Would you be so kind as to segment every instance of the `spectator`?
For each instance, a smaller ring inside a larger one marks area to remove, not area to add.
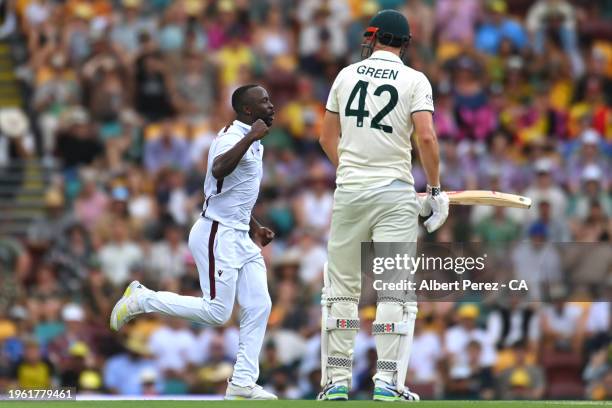
[[[601,138],[597,131],[588,128],[580,137],[580,148],[568,159],[568,173],[570,185],[569,186],[572,192],[576,192],[580,190],[580,182],[587,168],[598,168],[603,170],[604,175],[610,172],[605,170],[609,168],[609,166],[604,158],[600,148]],[[602,181],[606,183],[605,177]]]
[[[13,108],[0,109],[0,167],[5,167],[17,160],[25,160],[32,156],[35,146],[33,137],[29,129],[29,122],[23,111]],[[22,176],[14,170],[11,172],[18,177]],[[8,170],[3,170],[1,174]]]
[[[23,358],[13,366],[12,376],[17,386],[21,389],[46,389],[52,386],[55,373],[54,368],[50,361],[43,357],[40,348],[39,343],[33,339],[26,340]]]
[[[0,314],[7,311],[23,294],[24,289],[21,284],[25,279],[31,264],[31,258],[25,247],[18,241],[9,237],[2,237],[0,240],[0,279],[2,283],[0,286]]]
[[[514,344],[513,348],[516,360],[514,365],[500,373],[499,393],[501,398],[509,400],[537,400],[542,399],[545,389],[545,379],[543,369],[536,365],[528,363],[527,358],[527,348],[525,343],[520,341]]]
[[[560,188],[555,183],[552,175],[553,169],[553,163],[547,159],[540,159],[533,164],[536,175],[535,182],[523,193],[532,199],[532,205],[538,206],[540,201],[544,200],[550,203],[552,215],[555,219],[561,219],[565,215],[567,207],[567,200],[566,196]]]
[[[574,8],[568,1],[562,0],[537,0],[530,8],[526,18],[526,23],[527,27],[534,39],[534,51],[538,54],[543,54],[547,43],[547,35],[549,31],[556,30],[557,35],[560,37],[561,45],[572,61],[574,76],[577,77],[582,74],[584,67],[578,48],[576,32],[576,13]]]
[[[322,277],[324,265],[327,260],[327,252],[324,246],[317,239],[318,234],[315,231],[307,229],[303,231],[296,248],[299,252],[300,264],[298,273],[301,281],[308,285],[313,292],[318,292],[321,287]]]
[[[415,334],[413,340],[413,349],[420,350],[419,353],[412,353],[410,357],[409,369],[410,373],[409,383],[433,383],[439,381],[439,375],[438,368],[444,356],[443,353],[442,341],[439,335],[431,324],[433,317],[431,314],[423,315],[423,313],[419,313],[415,328]]]
[[[216,57],[218,61],[220,73],[220,80],[222,85],[227,89],[234,89],[240,86],[239,78],[241,69],[250,69],[254,63],[254,56],[252,51],[243,39],[244,33],[239,30],[238,27],[228,27],[225,37],[228,39],[226,45],[220,49]]]
[[[159,371],[165,373],[166,378],[170,377],[181,378],[188,366],[193,363],[194,350],[196,343],[196,338],[192,331],[188,328],[187,322],[179,319],[171,319],[169,318],[165,320],[165,324],[154,331],[149,339],[148,346],[156,362],[157,367]]]
[[[552,206],[550,202],[545,200],[539,202],[538,210],[538,218],[535,223],[542,223],[550,233],[548,234],[547,239],[552,242],[570,242],[570,231],[568,226],[564,219],[554,218],[551,213]]]
[[[460,153],[463,148],[456,140],[449,140],[441,145],[441,152],[443,159],[443,171],[444,175],[442,181],[447,188],[451,190],[461,190],[473,187],[476,183],[475,174],[477,171],[474,161],[470,157],[466,157]],[[471,171],[464,171],[468,169]]]
[[[197,345],[192,356],[196,364],[200,366],[210,359],[214,359],[211,355],[212,350],[216,347],[212,345],[219,343],[223,345],[223,352],[224,354],[222,360],[234,362],[236,358],[238,351],[239,340],[238,331],[234,325],[211,328],[206,328],[201,331],[197,337]]]
[[[67,293],[76,293],[81,290],[82,281],[87,275],[87,264],[92,255],[92,247],[86,230],[81,224],[74,224],[66,229],[65,238],[61,237],[52,248],[49,257],[49,261],[54,263],[56,267],[58,277],[61,283],[62,290]]]
[[[329,188],[329,180],[323,166],[313,166],[309,172],[307,182],[311,187],[295,200],[294,209],[296,216],[296,226],[303,229],[311,229],[318,235],[327,230],[331,221],[331,215],[333,203],[333,198],[332,193]]]
[[[35,324],[33,328],[34,337],[44,346],[55,338],[63,333],[65,329],[64,324],[61,320],[60,315],[62,307],[61,299],[63,298],[64,294],[57,279],[56,272],[52,265],[44,264],[38,268],[35,280],[36,285],[30,290],[27,305],[31,316],[34,317]]]
[[[548,231],[546,225],[540,222],[536,222],[529,227],[528,233],[529,241],[520,242],[512,252],[512,259],[514,274],[515,278],[526,282],[529,288],[529,296],[530,300],[535,301],[542,300],[546,287],[561,282],[561,260],[559,254],[553,245],[546,242],[548,237]]]
[[[91,359],[91,356],[89,348],[84,342],[76,342],[71,345],[68,351],[68,358],[65,358],[61,366],[60,381],[61,387],[66,387],[77,388],[79,385],[79,380],[87,365],[87,359]]]
[[[200,392],[205,393],[219,393],[219,382],[223,382],[226,384],[227,377],[221,377],[231,371],[231,360],[227,358],[224,345],[221,338],[217,337],[210,342],[210,351],[202,366],[198,370],[198,380],[195,388]]]
[[[487,366],[482,363],[482,346],[478,341],[473,340],[467,343],[465,361],[460,362],[455,360],[451,361],[448,373],[448,381],[446,382],[445,397],[451,399],[492,399],[494,395],[494,389],[493,374],[490,366]]]
[[[449,43],[468,44],[472,42],[474,38],[474,30],[475,24],[480,15],[480,2],[471,0],[467,1],[447,0],[441,0],[436,3],[436,26],[439,31],[438,37],[441,44],[440,48],[445,46],[450,48]],[[444,54],[444,51],[449,52],[441,48],[438,52]]]
[[[39,125],[43,134],[43,151],[47,157],[53,153],[56,146],[56,134],[60,125],[60,115],[70,106],[78,104],[81,91],[76,72],[69,66],[66,55],[59,49],[55,49],[50,48],[44,51],[33,62],[36,77],[37,87],[33,97],[34,101],[34,107],[39,114]]]
[[[216,68],[212,63],[205,55],[192,53],[184,56],[181,65],[183,69],[176,73],[175,81],[177,85],[177,91],[184,102],[184,112],[195,119],[202,118],[209,118],[215,115],[215,101],[220,97],[220,91],[218,85],[218,73]]]
[[[112,298],[116,293],[116,289],[106,277],[101,269],[101,265],[98,259],[92,257],[87,264],[88,271],[86,280],[83,285],[83,297],[89,310],[95,315],[109,315],[112,310]]]
[[[520,343],[525,345],[532,349],[536,348],[539,332],[537,315],[533,309],[518,296],[512,295],[502,301],[500,300],[488,317],[486,330],[490,340],[495,344],[498,349],[507,348]]]
[[[0,22],[0,41],[11,37],[17,30],[17,19],[13,9],[9,5],[9,1],[3,1],[0,5],[0,15],[2,15],[2,19]]]
[[[74,171],[76,166],[92,164],[95,160],[101,158],[104,153],[104,147],[97,139],[92,126],[89,122],[89,114],[81,107],[75,107],[65,112],[60,120],[57,136],[56,155],[67,171]]]
[[[490,0],[486,2],[487,13],[485,21],[481,24],[476,33],[475,40],[475,45],[477,49],[490,54],[496,54],[499,49],[501,41],[505,39],[510,40],[513,48],[519,51],[525,47],[527,43],[527,36],[521,25],[506,15],[507,11],[507,5],[505,0]]]
[[[101,374],[95,370],[90,369],[86,369],[81,372],[79,376],[77,391],[82,394],[98,394],[103,391],[102,388],[103,383]]]
[[[144,171],[141,168],[133,167],[128,170],[127,179],[129,194],[128,209],[129,217],[134,220],[136,224],[141,226],[152,222],[158,217],[158,210],[157,203],[152,194],[153,186],[152,180],[148,179]]]
[[[292,43],[291,38],[292,34],[283,23],[282,11],[278,5],[270,7],[267,11],[263,24],[255,29],[253,41],[260,54],[269,61],[279,57],[285,57],[292,53]]]
[[[459,128],[459,138],[482,141],[488,137],[494,131],[496,124],[496,118],[492,109],[488,102],[488,96],[484,87],[481,74],[482,68],[479,63],[475,59],[468,55],[462,55],[451,62],[455,74],[453,80],[454,87],[453,91],[455,102],[455,112]]]
[[[184,170],[189,163],[189,150],[187,142],[179,136],[174,133],[171,120],[168,119],[161,123],[161,132],[159,136],[151,140],[145,141],[144,163],[147,170],[151,175],[157,173],[160,169],[168,167],[176,167]]]
[[[307,58],[312,57],[322,50],[322,48],[327,48],[327,52],[336,57],[342,56],[346,51],[346,38],[344,34],[344,27],[347,22],[349,10],[344,2],[335,0],[328,2],[317,0],[301,2],[300,6],[297,11],[297,18],[303,25],[300,31],[299,42],[299,54],[301,58]]]
[[[544,348],[557,350],[578,352],[583,339],[587,315],[585,310],[578,304],[567,302],[565,299],[567,295],[566,289],[560,285],[556,285],[551,290],[551,295],[552,304],[544,306],[540,314]]]
[[[134,99],[137,112],[150,121],[155,121],[167,119],[171,117],[176,113],[178,104],[176,92],[173,80],[158,52],[153,51],[144,54],[138,57],[136,61],[135,74],[135,92]]]
[[[160,392],[163,388],[163,381],[154,363],[150,358],[150,351],[147,346],[145,339],[137,335],[133,335],[127,339],[125,344],[126,352],[122,354],[115,355],[108,360],[104,368],[104,385],[112,394],[127,395],[150,395],[153,391]]]
[[[156,30],[156,24],[153,19],[142,16],[142,0],[122,0],[123,9],[123,13],[117,13],[113,18],[112,26],[110,34],[113,43],[130,53],[135,54],[139,48],[139,43],[138,38],[141,33],[146,32],[150,35]]]
[[[581,174],[582,183],[583,189],[573,197],[573,207],[570,214],[579,219],[584,220],[587,216],[591,209],[593,204],[597,203],[601,209],[604,217],[608,218],[612,217],[612,200],[609,195],[605,193],[605,184],[604,175],[601,168],[596,165],[592,164],[585,167]]]
[[[129,277],[129,270],[134,264],[142,259],[143,255],[141,248],[134,242],[130,240],[129,231],[128,226],[125,221],[116,220],[112,226],[111,237],[108,243],[101,247],[99,256],[102,267],[101,268],[107,279],[115,285],[119,286],[125,283]]]
[[[163,239],[152,246],[147,261],[149,268],[162,283],[169,280],[178,280],[186,273],[185,266],[185,260],[189,252],[187,245],[184,240],[184,232],[181,227],[175,224],[169,224],[164,227],[164,234]]]
[[[611,330],[612,326],[611,313],[608,303],[604,301],[609,293],[612,293],[612,279],[608,276],[605,287],[606,288],[602,288],[601,292],[595,302],[591,303],[588,313],[586,324],[587,335],[589,338],[586,344],[588,349],[596,349],[610,343],[611,337]]]
[[[98,187],[98,183],[95,171],[88,169],[84,169],[81,173],[81,188],[74,204],[74,209],[77,220],[90,230],[96,225],[108,205],[109,201],[108,197],[102,189]]]
[[[297,85],[297,96],[294,101],[288,103],[281,113],[283,124],[288,128],[289,132],[296,140],[298,145],[298,149],[304,152],[309,152],[316,148],[316,143],[321,130],[324,110],[320,102],[315,98],[312,80],[306,77],[299,77]]]
[[[507,248],[509,244],[517,239],[520,234],[520,228],[518,224],[507,215],[504,207],[496,207],[492,216],[484,219],[476,227],[476,234],[479,238],[487,247],[496,248]]]
[[[64,325],[64,329],[63,333],[56,337],[48,346],[48,351],[49,357],[56,367],[64,367],[68,361],[75,353],[85,357],[89,352],[89,345],[93,344],[92,330],[88,330],[88,326],[85,321],[85,310],[78,304],[72,303],[63,306],[61,315]],[[88,350],[86,351],[72,349],[73,345],[80,342]],[[71,380],[76,384],[76,377]]]
[[[468,349],[471,341],[476,341],[480,346],[477,353],[479,359],[478,363],[484,367],[489,367],[493,365],[495,361],[495,353],[494,344],[483,329],[479,328],[477,324],[477,319],[480,313],[478,306],[471,304],[463,304],[456,310],[457,324],[449,328],[444,335],[444,348],[447,350],[451,364],[451,372],[453,366],[460,367],[465,367],[470,364]]]

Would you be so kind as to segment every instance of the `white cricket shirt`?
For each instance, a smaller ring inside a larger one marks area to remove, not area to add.
[[[337,172],[337,184],[347,189],[356,190],[376,188],[388,185],[395,180],[401,180],[410,184],[414,183],[411,171],[411,136],[413,129],[411,114],[418,111],[434,111],[431,85],[424,74],[405,65],[397,55],[387,51],[376,51],[367,59],[348,66],[339,73],[334,82],[328,98],[326,110],[340,114],[341,136],[338,149],[339,157],[339,166]]]
[[[235,120],[231,125],[220,131],[213,141],[210,148],[206,175],[204,185],[205,202],[203,208],[203,216],[218,222],[223,225],[240,230],[248,231],[252,210],[256,202],[263,173],[262,158],[264,149],[259,140],[251,144],[251,145],[234,170],[229,175],[222,179],[216,179],[212,174],[212,167],[215,158],[229,150],[250,131],[251,126],[239,121]]]

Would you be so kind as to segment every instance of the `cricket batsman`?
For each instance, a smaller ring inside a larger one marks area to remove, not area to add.
[[[329,259],[324,275],[321,352],[322,375],[320,400],[347,400],[352,378],[352,358],[355,335],[359,327],[358,306],[361,289],[361,242],[405,242],[416,243],[418,215],[431,216],[423,223],[429,232],[436,230],[444,223],[448,215],[449,198],[440,190],[438,145],[432,118],[434,110],[431,85],[423,73],[404,65],[403,58],[411,38],[408,20],[395,10],[383,10],[373,17],[365,32],[362,47],[362,61],[345,67],[335,79],[328,98],[320,143],[327,156],[337,168],[337,188],[335,192],[330,238],[328,247]],[[417,310],[414,294],[378,293],[376,319],[373,326],[378,358],[373,399],[377,401],[419,401],[419,396],[405,388],[405,382]],[[428,183],[426,199],[417,200],[411,169],[411,136],[415,133]]]

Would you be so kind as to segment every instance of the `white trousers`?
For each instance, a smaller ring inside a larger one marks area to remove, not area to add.
[[[255,383],[259,374],[259,356],[271,307],[271,301],[268,291],[265,265],[259,248],[250,238],[247,231],[241,231],[221,225],[206,218],[200,218],[192,227],[189,237],[189,247],[197,265],[203,297],[182,296],[171,292],[152,292],[142,297],[141,305],[146,313],[157,312],[170,316],[178,317],[210,326],[224,325],[231,316],[235,298],[240,306],[240,319],[239,348],[232,378],[233,383],[240,386],[249,386]]]

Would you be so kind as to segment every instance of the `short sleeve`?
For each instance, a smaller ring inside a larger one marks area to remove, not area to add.
[[[434,112],[433,97],[432,88],[427,78],[424,74],[420,73],[415,83],[413,92],[411,105],[410,108],[410,112],[413,113],[420,111],[427,111]]]
[[[226,133],[218,136],[215,142],[213,159],[226,152],[229,150],[241,140],[243,136],[236,133]]]
[[[341,81],[342,73],[345,71],[341,71],[336,78],[333,84],[329,94],[326,106],[326,110],[335,113],[339,113],[340,109],[338,99],[338,91],[339,85]]]

